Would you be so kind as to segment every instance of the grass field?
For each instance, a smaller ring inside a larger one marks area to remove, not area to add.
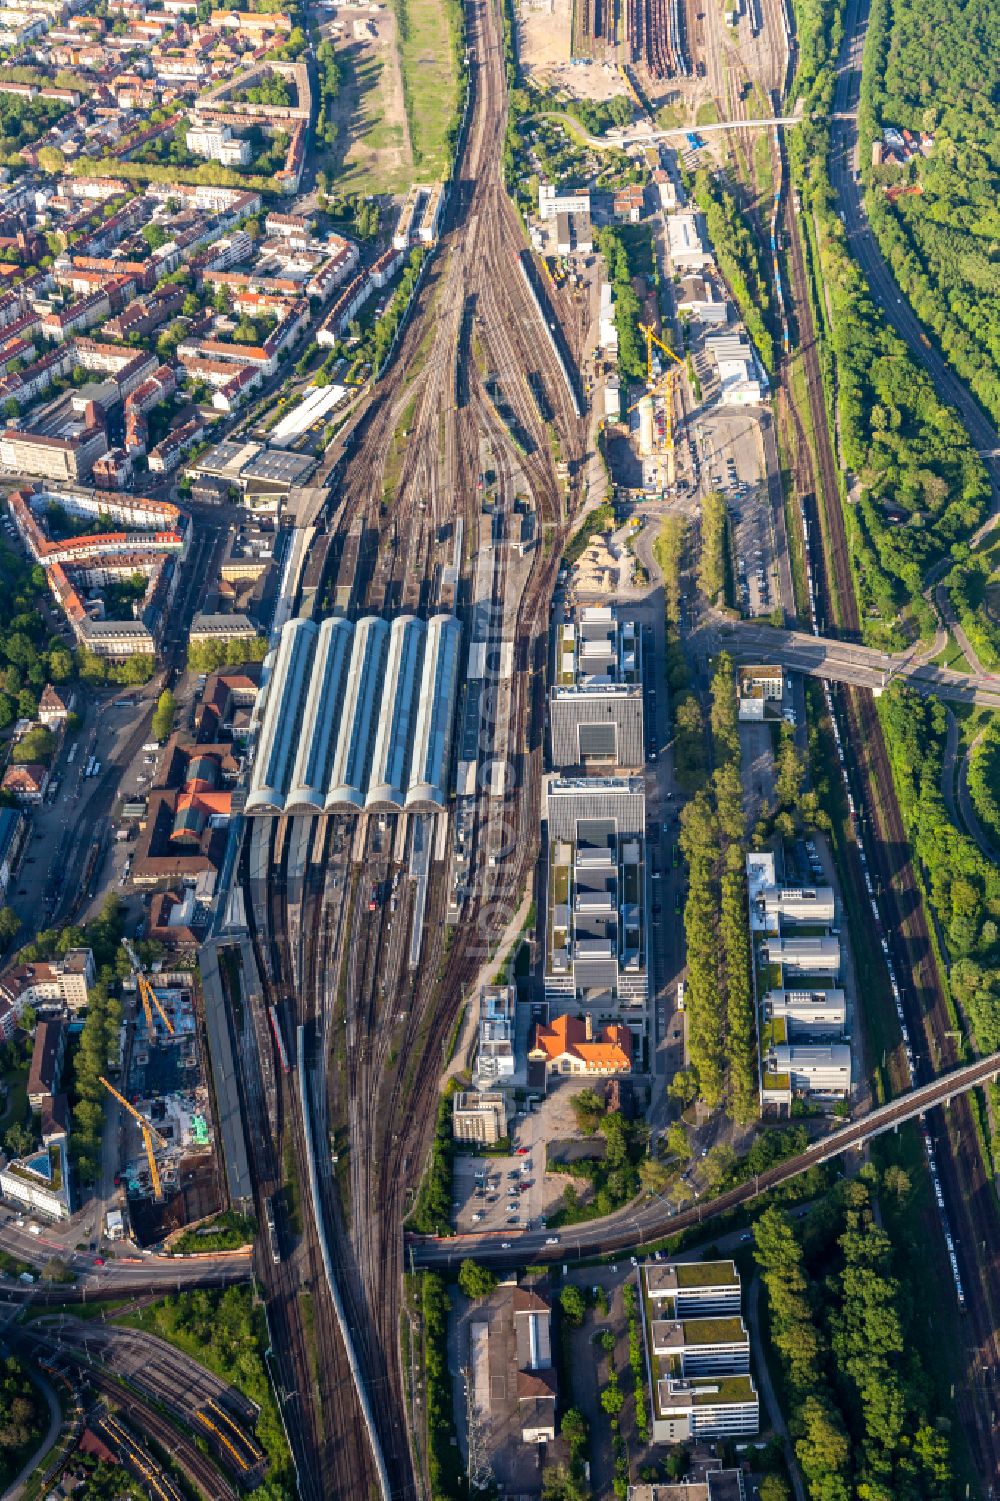
[[[402,73],[404,98],[411,141],[415,174],[422,178],[436,179],[445,176],[449,165],[447,137],[456,107],[458,84],[453,61],[449,18],[444,0],[396,0],[397,42]]]
[[[947,644],[944,649],[932,659],[932,665],[967,673],[971,670],[968,661],[954,637],[949,632]]]
[[[352,48],[340,54],[344,67],[344,85],[335,110],[340,136],[327,160],[336,193],[404,193],[412,180],[413,172],[398,62],[394,45],[390,48]]]

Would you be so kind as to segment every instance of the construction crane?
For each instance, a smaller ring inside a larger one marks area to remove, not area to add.
[[[153,1036],[155,1030],[152,1009],[154,1005],[165,1025],[170,1036],[174,1035],[175,1028],[146,976],[134,947],[128,938],[123,938],[122,942],[132,966],[136,984],[144,1009],[148,1035]]]
[[[103,1076],[99,1076],[99,1082],[137,1122],[141,1129],[150,1172],[155,1201],[160,1202],[164,1196],[159,1171],[154,1152],[154,1142],[165,1150],[168,1146],[168,1142],[125,1097]]]
[[[684,364],[683,360],[665,343],[658,337],[650,325],[639,324],[640,331],[645,335],[647,350],[647,389],[643,396],[628,409],[630,413],[646,404],[646,422],[652,424],[652,401],[655,396],[662,396],[664,400],[664,437],[662,446],[666,456],[667,472],[667,483],[672,484],[674,480],[674,448],[673,411],[674,391]],[[653,372],[653,348],[654,344],[673,361],[658,379]],[[653,449],[651,427],[645,443],[643,437],[644,427],[643,412],[640,412],[640,454],[644,446],[650,450],[646,456],[651,456]]]

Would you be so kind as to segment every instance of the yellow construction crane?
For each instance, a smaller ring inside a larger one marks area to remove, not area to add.
[[[133,946],[127,938],[122,938],[122,945],[126,951],[133,969],[133,973],[144,1010],[148,1034],[154,1036],[154,1023],[152,1011],[154,1005],[165,1025],[170,1036],[174,1035],[175,1030],[171,1021],[144,972],[141,963]]]
[[[664,393],[666,397],[666,421],[665,446],[669,452],[673,447],[673,430],[672,413],[673,391],[684,365],[683,360],[665,343],[657,336],[652,326],[639,324],[640,331],[645,335],[647,351],[647,389],[640,401],[635,403],[628,410],[634,412],[645,398]],[[653,348],[654,344],[674,362],[658,379],[654,376],[653,363]]]
[[[151,1177],[154,1195],[157,1202],[161,1201],[163,1197],[162,1185],[153,1147],[154,1140],[161,1148],[167,1148],[168,1142],[146,1119],[127,1098],[123,1095],[103,1076],[99,1076],[99,1082],[137,1122],[141,1129]]]

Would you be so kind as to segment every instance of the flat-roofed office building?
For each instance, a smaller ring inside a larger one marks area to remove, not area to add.
[[[556,640],[556,673],[549,706],[552,765],[557,768],[622,767],[637,769],[644,765],[642,674],[642,634],[635,622],[619,620],[608,606],[580,610],[578,620],[560,626]]]

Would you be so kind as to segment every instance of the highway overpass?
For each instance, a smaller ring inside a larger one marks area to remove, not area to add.
[[[787,1181],[914,1118],[964,1092],[1000,1075],[1000,1052],[941,1076],[814,1142],[808,1149],[717,1197],[678,1211],[659,1197],[640,1201],[604,1219],[561,1229],[557,1234],[543,1230],[505,1236],[501,1231],[491,1235],[470,1234],[447,1238],[410,1237],[407,1244],[414,1267],[457,1267],[466,1256],[490,1265],[517,1265],[576,1260],[628,1251],[701,1223],[744,1204],[765,1191]]]
[[[726,649],[735,660],[777,663],[791,670],[880,692],[893,680],[902,679],[917,692],[960,703],[976,703],[1000,710],[1000,673],[962,673],[916,660],[912,653],[895,655],[864,646],[802,632],[782,630],[750,620],[729,620],[716,614],[698,633],[709,641],[712,651]]]

